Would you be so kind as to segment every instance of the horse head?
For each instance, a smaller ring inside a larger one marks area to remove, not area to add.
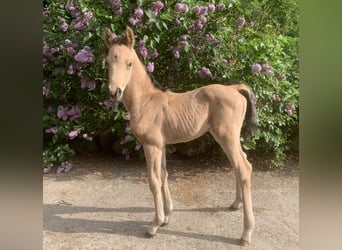
[[[113,33],[107,28],[105,28],[104,35],[104,41],[107,46],[109,50],[106,59],[108,65],[109,79],[109,91],[111,96],[113,100],[117,102],[121,101],[125,90],[127,86],[131,81],[132,77],[134,64],[136,57],[134,49],[134,45],[135,41],[134,34],[131,28],[127,27],[126,30],[126,37],[121,37],[117,36]]]

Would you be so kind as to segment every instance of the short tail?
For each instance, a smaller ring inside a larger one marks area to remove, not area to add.
[[[256,130],[258,125],[257,120],[256,99],[256,97],[254,93],[251,88],[243,84],[237,86],[237,90],[246,98],[247,102],[247,108],[245,118],[246,125],[246,129],[248,130],[250,137],[254,134]]]

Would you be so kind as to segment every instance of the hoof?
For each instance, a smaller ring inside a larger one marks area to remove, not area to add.
[[[150,239],[155,238],[155,235],[157,234],[152,234],[148,232],[145,233],[146,238],[152,238]]]
[[[169,223],[170,222],[165,222],[159,227],[163,227],[168,225]]]
[[[229,207],[230,212],[231,211],[236,211],[240,209],[240,207],[237,207],[237,208],[232,205]]]
[[[240,239],[240,246],[248,246],[249,244],[249,242],[243,239]]]

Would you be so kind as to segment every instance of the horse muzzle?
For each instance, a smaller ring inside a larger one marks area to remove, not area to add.
[[[112,100],[117,102],[121,101],[123,95],[123,91],[119,88],[117,88],[114,92],[110,90],[110,96]]]

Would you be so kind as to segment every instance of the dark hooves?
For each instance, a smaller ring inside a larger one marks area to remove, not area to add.
[[[232,205],[229,207],[230,212],[231,211],[236,211],[240,209],[239,207],[237,208]]]
[[[170,222],[165,223],[165,222],[159,227],[163,227],[168,225],[169,223]]]
[[[151,238],[151,239],[155,237],[156,234],[151,234],[148,232],[145,233],[146,238]]]
[[[248,246],[249,244],[249,242],[243,239],[240,239],[240,244],[239,242],[240,246]]]

